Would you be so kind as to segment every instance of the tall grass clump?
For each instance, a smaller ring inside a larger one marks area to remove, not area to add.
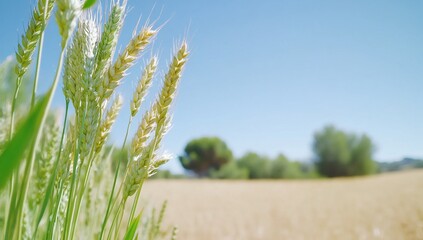
[[[120,148],[129,153],[128,159],[112,159],[114,147],[104,147],[123,104],[123,97],[115,91],[157,35],[160,27],[147,24],[138,29],[126,46],[119,54],[115,54],[126,11],[126,1],[113,1],[107,16],[99,17],[100,8],[96,13],[84,8],[93,4],[92,0],[84,2],[77,0],[39,0],[29,24],[17,48],[16,61],[8,61],[0,66],[0,73],[4,76],[13,65],[14,95],[5,100],[0,113],[0,236],[5,239],[125,239],[157,239],[167,235],[161,228],[166,203],[157,214],[153,212],[150,217],[143,217],[138,205],[142,187],[146,179],[156,173],[157,169],[172,157],[160,151],[163,138],[168,131],[171,123],[170,107],[174,98],[189,52],[186,42],[182,41],[177,47],[162,82],[163,86],[150,106],[140,118],[140,122],[133,137],[128,136],[133,120],[138,118],[140,107],[145,101],[148,90],[153,83],[158,69],[158,57],[153,54],[147,61],[129,103],[129,119],[122,144]],[[43,34],[49,19],[53,13],[59,30],[61,47],[54,77],[50,87],[43,96],[36,93],[43,52]],[[29,108],[18,108],[19,94],[26,74],[33,61],[32,56],[38,50]],[[64,114],[51,110],[50,106],[60,79],[63,83],[62,90],[65,102]],[[173,239],[176,233],[176,227],[168,236]]]

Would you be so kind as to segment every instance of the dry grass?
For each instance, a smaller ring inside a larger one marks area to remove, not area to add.
[[[143,190],[143,196],[156,206],[164,200],[168,199],[168,211],[165,217],[167,223],[176,224],[179,228],[178,239],[340,239],[423,239],[423,170],[380,175],[371,177],[309,181],[243,181],[175,180],[171,181],[159,180],[149,181]]]

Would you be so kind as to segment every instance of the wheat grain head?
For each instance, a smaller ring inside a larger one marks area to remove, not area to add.
[[[102,82],[102,86],[99,90],[99,94],[101,101],[105,101],[110,97],[114,90],[120,83],[122,79],[126,74],[126,72],[134,63],[140,54],[150,42],[152,38],[156,35],[157,31],[153,30],[152,26],[147,26],[142,29],[139,34],[132,38],[128,45],[126,47],[122,54],[119,55],[115,63],[109,68],[107,73]]]
[[[35,50],[36,46],[40,39],[42,33],[45,29],[46,24],[49,18],[54,5],[55,0],[38,0],[37,8],[33,10],[33,14],[26,31],[24,35],[22,35],[20,44],[18,44],[18,49],[15,54],[17,62],[15,69],[17,76],[19,82],[22,78],[27,71],[30,64],[32,60],[32,56]]]
[[[151,86],[155,71],[156,71],[158,62],[157,61],[157,57],[152,57],[148,64],[145,67],[142,75],[138,83],[136,90],[135,90],[133,95],[133,99],[130,106],[131,113],[131,117],[134,117],[137,113],[142,103],[143,102],[148,90]]]
[[[62,49],[65,48],[67,42],[69,37],[76,25],[76,21],[81,11],[82,4],[80,0],[57,0],[57,6],[58,8],[56,12],[56,20],[59,30],[59,32],[62,38],[62,42],[61,43]]]
[[[123,102],[122,98],[119,94],[115,99],[110,109],[107,113],[105,118],[101,124],[95,140],[95,153],[99,153],[101,150],[109,134],[110,134],[111,128],[114,123],[119,112]]]

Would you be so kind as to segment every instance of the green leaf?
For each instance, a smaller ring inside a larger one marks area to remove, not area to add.
[[[36,139],[37,133],[42,121],[44,111],[46,107],[49,99],[45,96],[43,96],[26,118],[23,122],[23,124],[19,126],[14,136],[6,145],[3,152],[0,155],[0,190],[4,187],[10,178],[15,169],[19,166],[21,162],[24,158],[25,150],[30,148],[33,143]]]
[[[96,0],[86,0],[83,6],[83,9],[87,9],[93,6],[96,2]]]
[[[124,238],[124,240],[133,240],[135,236],[136,231],[138,227],[139,223],[142,213],[140,213],[137,217],[132,220],[129,228],[128,228]]]

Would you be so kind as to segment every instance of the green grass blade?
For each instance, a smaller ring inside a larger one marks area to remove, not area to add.
[[[43,114],[48,102],[48,97],[43,96],[26,118],[23,123],[18,129],[13,137],[6,145],[4,150],[0,156],[0,190],[4,187],[10,178],[13,172],[19,165],[23,159],[26,152],[25,150],[30,148],[37,135],[38,131],[42,122]]]
[[[130,226],[127,231],[124,237],[124,240],[133,240],[135,237],[136,231],[138,227],[140,221],[141,215],[140,213],[137,217],[132,220]]]
[[[86,0],[83,6],[83,9],[87,9],[93,6],[96,2],[96,0]]]

